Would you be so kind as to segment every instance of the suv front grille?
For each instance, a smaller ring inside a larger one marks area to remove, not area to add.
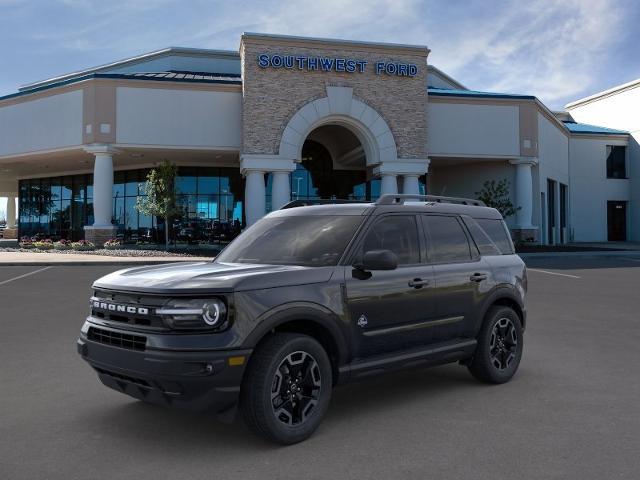
[[[155,315],[155,310],[161,307],[166,302],[166,298],[162,298],[121,293],[96,291],[90,301],[91,316],[99,319],[126,325],[136,328],[142,327],[143,329],[160,330],[166,330],[167,328],[160,315]]]
[[[92,341],[108,345],[132,350],[143,351],[146,349],[146,336],[134,335],[93,327],[90,327],[87,334],[87,338]]]

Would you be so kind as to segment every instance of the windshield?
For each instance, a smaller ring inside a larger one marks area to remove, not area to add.
[[[284,216],[269,218],[264,218],[249,228],[238,237],[217,257],[216,262],[234,263],[276,264],[308,266],[332,266],[337,264],[347,245],[362,221],[362,216],[314,216]]]

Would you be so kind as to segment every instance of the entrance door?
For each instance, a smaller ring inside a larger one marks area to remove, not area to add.
[[[621,201],[608,201],[607,204],[608,241],[627,241],[627,236],[626,234],[627,218],[626,212],[627,208],[627,202]]]
[[[366,251],[383,249],[393,251],[398,256],[398,266],[395,270],[362,272],[347,266],[345,270],[346,296],[351,321],[352,343],[356,358],[362,358],[374,354],[393,351],[428,344],[431,331],[428,324],[433,318],[435,314],[433,267],[424,263],[423,244],[419,239],[417,222],[414,215],[386,215],[376,219],[367,231],[355,256],[356,262]]]

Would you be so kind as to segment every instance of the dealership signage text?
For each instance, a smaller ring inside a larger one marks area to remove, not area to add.
[[[363,60],[326,57],[315,57],[271,54],[260,54],[258,57],[258,65],[263,68],[285,69],[307,71],[321,71],[347,73],[364,73],[368,67],[368,62]],[[413,64],[380,61],[374,62],[372,69],[376,75],[386,74],[392,76],[399,76],[414,77],[417,73],[417,65]]]

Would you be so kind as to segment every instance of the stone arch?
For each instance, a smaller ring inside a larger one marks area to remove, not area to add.
[[[301,108],[291,117],[282,134],[278,153],[281,158],[287,158],[299,162],[301,158],[303,145],[309,134],[315,129],[321,126],[330,124],[343,126],[355,134],[362,144],[368,166],[397,160],[397,149],[394,137],[388,125],[381,115],[363,102],[353,97],[353,88],[347,87],[327,86],[327,96],[310,102]]]

